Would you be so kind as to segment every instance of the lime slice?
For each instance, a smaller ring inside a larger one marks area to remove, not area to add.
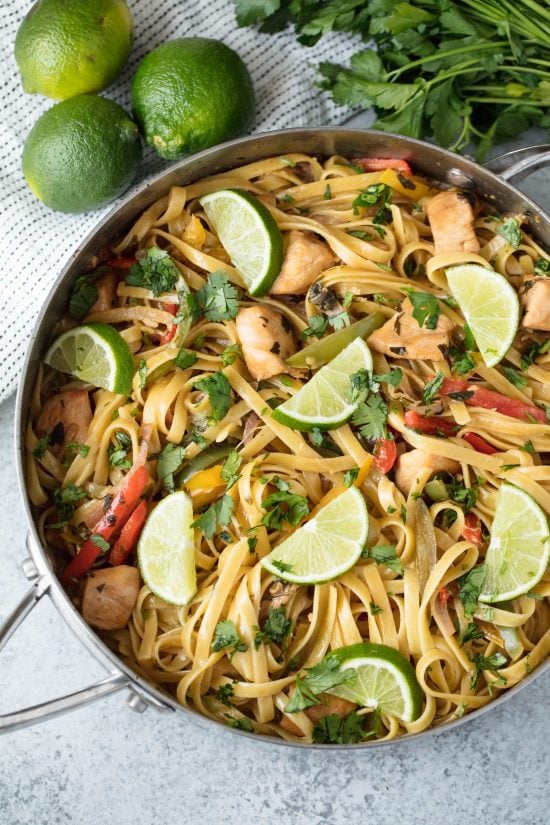
[[[70,329],[55,340],[44,357],[45,363],[54,368],[92,385],[109,390],[114,393],[127,395],[131,394],[134,369],[133,358],[126,342],[117,330],[105,323],[93,322]]]
[[[506,278],[493,270],[477,264],[464,264],[447,269],[446,273],[449,286],[470,328],[485,363],[490,368],[499,363],[506,354],[512,344],[518,328],[520,313],[519,299],[516,291]]]
[[[363,497],[357,488],[351,487],[320,509],[318,513],[281,543],[261,561],[262,566],[278,578],[288,582],[299,584],[310,584],[328,581],[336,578],[355,565],[360,556],[368,535],[368,512]]]
[[[249,295],[260,296],[267,293],[280,271],[283,260],[283,238],[276,222],[267,208],[256,198],[244,191],[228,189],[211,193],[199,199],[225,250],[242,277]]]
[[[196,578],[193,522],[192,499],[183,490],[171,494],[162,499],[148,517],[138,543],[138,560],[142,578],[153,593],[167,602],[178,605],[186,605],[196,592]]]
[[[277,421],[298,430],[311,431],[316,428],[323,430],[333,429],[345,423],[351,416],[357,407],[359,401],[351,402],[351,375],[361,369],[373,370],[372,356],[366,343],[358,337],[345,348],[331,361],[320,369],[295,395],[272,411],[272,415]]]
[[[543,577],[550,559],[550,542],[548,521],[545,513],[533,498],[523,490],[509,483],[502,483],[498,495],[496,509],[491,531],[491,537],[485,560],[488,569],[478,601],[491,603],[514,599],[529,592]]]
[[[332,651],[331,654],[338,658],[344,670],[353,669],[356,674],[355,680],[338,685],[327,692],[341,697],[365,707],[379,708],[382,713],[394,716],[405,722],[412,722],[420,716],[422,708],[423,692],[417,680],[414,668],[400,652],[389,646],[372,643],[360,643]]]

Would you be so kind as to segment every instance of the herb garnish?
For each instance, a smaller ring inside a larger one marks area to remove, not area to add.
[[[381,395],[372,395],[365,402],[360,402],[351,419],[353,424],[359,427],[359,431],[362,437],[369,440],[374,440],[387,437],[387,430],[386,425],[388,414],[388,408]]]
[[[363,558],[371,558],[378,564],[383,564],[399,575],[403,575],[404,570],[401,562],[397,554],[395,545],[378,545],[371,548],[365,548],[361,554]]]
[[[319,744],[354,744],[368,738],[368,733],[363,729],[364,717],[360,717],[355,711],[343,718],[335,714],[329,714],[321,719],[314,727],[312,733],[313,742]]]
[[[217,322],[236,318],[238,311],[238,294],[236,288],[230,283],[226,274],[222,271],[215,271],[209,275],[205,284],[196,293],[187,295],[187,303],[192,317],[197,321],[202,312],[207,321]]]
[[[458,597],[463,604],[465,616],[470,618],[474,614],[477,608],[478,600],[480,594],[487,574],[487,566],[483,564],[473,568],[466,574],[458,579],[459,588]]]
[[[274,643],[282,647],[286,637],[292,632],[293,622],[286,615],[286,611],[284,605],[276,608],[269,607],[267,617],[264,622],[262,628],[257,630],[254,642],[255,649],[258,649],[262,642],[269,643]]]
[[[285,713],[294,713],[314,705],[322,703],[318,695],[340,684],[347,683],[355,680],[356,676],[354,671],[350,669],[340,669],[340,663],[336,656],[329,654],[320,663],[305,671],[305,676],[297,675],[295,689],[289,702],[285,708]]]
[[[227,483],[227,491],[237,482],[240,477],[238,471],[242,462],[242,458],[234,448],[227,457],[223,465],[222,464],[221,475],[222,479]]]
[[[481,673],[486,670],[493,672],[507,663],[506,657],[502,653],[498,652],[488,657],[486,657],[481,654],[476,654],[472,660],[475,667],[475,670],[471,678],[471,689],[476,690],[478,679]],[[502,678],[502,683],[505,684],[506,680]]]
[[[303,496],[290,492],[290,485],[276,476],[269,482],[277,488],[277,492],[273,493],[264,499],[262,503],[265,513],[261,521],[262,524],[277,530],[281,529],[284,521],[288,522],[290,525],[295,526],[309,513],[308,499]]]
[[[156,247],[152,247],[147,250],[145,257],[131,267],[126,277],[126,284],[151,290],[154,296],[157,297],[173,290],[180,277],[180,272],[173,260],[167,252]]]
[[[413,307],[413,316],[418,323],[419,327],[425,327],[432,330],[436,329],[440,313],[440,309],[438,299],[434,295],[427,293],[410,290],[406,290]]]
[[[233,500],[228,494],[224,494],[221,498],[209,506],[207,510],[200,515],[191,525],[201,530],[206,538],[210,540],[214,537],[218,525],[222,527],[227,526],[230,522],[234,507]]]
[[[228,412],[232,402],[231,393],[231,387],[230,383],[226,377],[221,371],[217,371],[195,382],[194,387],[206,393],[208,396],[211,408],[210,420],[214,423],[222,420]]]
[[[58,523],[48,526],[55,527],[60,527],[65,525],[73,516],[75,509],[75,505],[86,497],[86,493],[83,488],[72,483],[68,483],[65,487],[61,487],[55,490],[53,495],[57,513]]]
[[[438,371],[434,377],[434,378],[428,381],[423,388],[422,397],[424,404],[430,405],[439,392],[443,384],[445,377],[441,371]]]
[[[157,475],[166,490],[170,492],[174,491],[174,483],[173,476],[179,469],[184,460],[185,452],[185,447],[169,442],[166,445],[158,456]]]
[[[231,659],[236,652],[246,652],[249,647],[247,643],[242,641],[239,635],[236,625],[232,620],[226,619],[218,622],[214,632],[214,637],[211,646],[212,652],[217,652],[228,647],[233,649],[229,657]]]

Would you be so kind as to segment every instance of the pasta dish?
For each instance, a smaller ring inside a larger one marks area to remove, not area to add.
[[[317,157],[294,153],[266,159],[171,190],[147,209],[90,271],[78,277],[34,390],[26,438],[27,485],[42,540],[73,602],[110,648],[139,673],[199,713],[245,731],[296,741],[341,744],[392,738],[444,724],[482,706],[523,679],[550,651],[550,581],[546,514],[550,514],[550,338],[550,257],[524,229],[524,215],[501,214],[469,193],[441,188],[397,159]],[[105,355],[111,378],[99,375],[99,348]],[[96,342],[85,354],[77,332]],[[254,281],[244,275],[247,265],[264,274]]]

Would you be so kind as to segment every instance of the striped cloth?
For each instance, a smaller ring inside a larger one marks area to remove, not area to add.
[[[0,402],[15,390],[34,321],[45,298],[65,262],[81,240],[108,210],[74,216],[51,212],[33,197],[22,176],[20,161],[24,139],[40,114],[54,104],[52,100],[23,93],[13,55],[13,46],[17,29],[29,6],[19,0],[0,0],[0,84],[0,223],[2,230],[0,277],[0,304],[2,311],[0,330]],[[129,110],[129,87],[131,78],[142,57],[158,44],[177,37],[198,35],[221,39],[240,54],[251,72],[257,96],[257,131],[294,126],[334,125],[344,121],[350,112],[333,104],[314,84],[318,78],[315,67],[322,60],[346,62],[358,44],[346,35],[328,35],[313,48],[299,46],[291,29],[275,35],[263,35],[249,28],[241,29],[236,24],[232,0],[184,0],[129,0],[135,23],[136,40],[129,63],[119,80],[104,93]],[[146,150],[136,185],[168,164]]]

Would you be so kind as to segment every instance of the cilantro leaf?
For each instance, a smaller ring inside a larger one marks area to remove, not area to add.
[[[404,570],[401,561],[397,555],[395,545],[378,545],[371,548],[365,548],[362,554],[363,558],[371,558],[378,564],[383,564],[399,575],[403,575]]]
[[[55,490],[53,496],[58,518],[58,524],[54,526],[61,526],[67,523],[71,519],[74,514],[76,504],[81,501],[86,497],[86,492],[83,488],[72,483],[70,483]]]
[[[381,395],[372,395],[364,402],[360,402],[351,419],[352,423],[359,428],[359,432],[365,439],[374,440],[387,437],[387,430],[386,425],[388,414],[388,408]]]
[[[471,678],[471,689],[474,690],[476,689],[479,676],[483,671],[487,670],[493,672],[507,663],[507,658],[502,653],[498,652],[486,658],[482,653],[475,655],[472,661],[475,667],[475,671]]]
[[[503,237],[509,244],[515,248],[519,247],[522,241],[522,235],[519,223],[515,218],[510,218],[505,221],[496,229],[496,233]]]
[[[360,468],[356,467],[346,471],[345,470],[343,482],[345,487],[350,487],[354,482],[357,478]]]
[[[229,490],[237,481],[240,477],[238,471],[242,462],[242,457],[238,454],[237,450],[233,449],[226,458],[221,470],[221,477],[227,484],[227,490]]]
[[[110,548],[109,542],[104,539],[101,535],[97,533],[90,534],[90,539],[100,550],[102,554],[109,552]]]
[[[503,372],[507,380],[519,389],[521,389],[527,386],[527,379],[523,375],[512,368],[504,366]]]
[[[147,363],[144,359],[140,359],[138,368],[138,372],[140,380],[140,388],[143,389],[145,388],[147,380],[147,371],[148,373]]]
[[[461,483],[453,481],[446,483],[446,485],[448,495],[455,503],[459,504],[466,513],[470,511],[475,506],[479,492],[479,485],[473,485],[468,488]]]
[[[213,423],[222,420],[226,415],[232,405],[231,387],[230,383],[226,377],[220,370],[202,379],[195,382],[194,387],[206,393],[208,396],[211,407],[211,412],[210,419]]]
[[[293,626],[292,620],[288,619],[286,615],[286,611],[284,605],[276,608],[269,607],[267,617],[263,624],[262,628],[257,630],[254,642],[255,649],[258,649],[262,642],[269,643],[274,643],[282,647],[287,636],[291,633]]]
[[[214,693],[215,698],[223,704],[228,707],[232,706],[230,699],[234,694],[234,689],[232,683],[227,683],[220,686]]]
[[[97,288],[93,282],[99,277],[108,273],[109,270],[105,267],[100,267],[94,272],[77,276],[71,287],[69,302],[69,313],[71,317],[77,320],[82,320],[89,312],[89,311],[98,298],[98,292]]]
[[[352,203],[353,212],[355,215],[359,214],[359,208],[367,208],[382,203],[382,208],[391,203],[392,195],[392,191],[390,187],[383,183],[378,183],[369,186],[358,195]]]
[[[463,351],[454,346],[450,348],[449,353],[451,364],[451,368],[454,373],[460,376],[468,373],[475,369],[476,363],[470,352]]]
[[[157,297],[173,290],[180,277],[180,272],[174,261],[167,252],[156,247],[152,247],[147,250],[145,257],[131,267],[126,277],[126,284],[149,289]]]
[[[487,573],[487,568],[486,563],[473,568],[466,574],[458,579],[459,588],[458,597],[463,604],[465,617],[472,617],[477,607],[479,595],[481,592]]]
[[[476,625],[475,622],[469,622],[466,628],[460,636],[459,635],[458,642],[461,647],[467,642],[476,640],[485,639],[485,635],[483,630]]]
[[[232,344],[225,348],[221,355],[222,365],[225,367],[233,364],[238,357],[242,357],[242,353],[241,348],[239,344]]]
[[[200,529],[205,537],[210,540],[214,537],[218,525],[222,527],[227,526],[230,522],[234,507],[233,500],[229,495],[225,494],[224,496],[209,506],[207,510],[200,515],[190,526]]]
[[[174,483],[173,476],[179,469],[183,462],[185,454],[185,447],[172,443],[167,443],[159,455],[157,469],[157,475],[162,483],[164,488],[170,492],[174,491]]]
[[[177,354],[174,362],[175,366],[183,370],[187,369],[194,365],[198,359],[197,353],[190,351],[186,350],[182,347]]]
[[[46,434],[38,440],[36,447],[32,451],[32,455],[36,458],[40,459],[44,457],[45,454],[50,443],[50,434]]]
[[[272,563],[274,567],[276,567],[280,573],[289,572],[293,569],[293,565],[283,562],[280,560],[274,560]]]
[[[438,371],[434,377],[434,378],[427,382],[424,387],[422,392],[423,404],[430,405],[439,392],[443,384],[445,376],[441,371]]]
[[[534,261],[534,273],[539,276],[543,275],[547,276],[550,275],[550,261],[543,258],[539,258]]]
[[[203,287],[196,292],[194,296],[198,309],[203,312],[207,321],[217,322],[236,318],[238,311],[238,294],[236,288],[230,283],[226,274],[222,271],[215,271],[209,275]]]
[[[127,453],[131,446],[131,440],[127,433],[121,431],[115,433],[114,439],[115,443],[108,446],[108,459],[110,464],[121,469],[131,469],[132,463],[127,457]]]
[[[320,337],[326,330],[328,323],[328,319],[322,315],[314,315],[309,318],[309,326],[301,333],[303,338],[306,339],[313,336]]]
[[[410,290],[406,290],[413,307],[413,316],[421,328],[425,326],[428,329],[436,329],[440,313],[440,309],[438,299],[432,294]]]
[[[273,493],[265,498],[262,503],[265,513],[261,521],[262,525],[278,530],[282,529],[284,520],[294,527],[309,513],[309,505],[306,497],[290,492],[288,483],[280,480],[276,477],[271,481],[277,488],[277,492]]]
[[[211,646],[212,652],[217,652],[228,647],[233,648],[232,655],[237,652],[247,652],[249,645],[242,641],[239,635],[236,625],[232,620],[226,619],[218,622],[215,629],[214,636]]]
[[[91,448],[87,445],[79,442],[71,441],[65,445],[65,450],[74,454],[78,453],[79,457],[85,458],[88,454]]]
[[[363,727],[364,717],[361,717],[354,711],[346,717],[342,718],[335,714],[329,714],[321,719],[314,727],[312,732],[313,742],[319,744],[354,744],[364,740],[367,736]]]
[[[295,689],[290,700],[285,708],[285,713],[294,713],[316,704],[321,704],[318,695],[340,684],[355,681],[356,677],[355,671],[348,669],[341,670],[339,660],[333,655],[329,654],[319,663],[306,671],[304,677],[297,675]]]

